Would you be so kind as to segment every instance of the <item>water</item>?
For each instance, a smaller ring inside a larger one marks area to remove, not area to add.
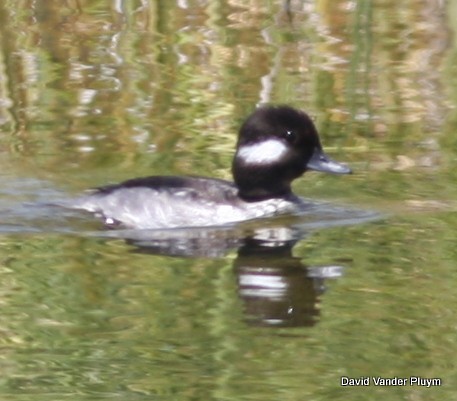
[[[456,290],[456,160],[455,4],[436,1],[253,1],[249,3],[201,1],[5,2],[0,3],[0,294],[0,370],[0,399],[11,400],[286,400],[442,400],[455,398],[457,387],[455,361]],[[145,231],[105,230],[91,215],[54,208],[48,202],[81,193],[86,188],[150,174],[198,174],[230,179],[229,168],[239,124],[257,103],[286,103],[305,110],[314,118],[327,153],[353,167],[355,175],[340,177],[309,172],[294,184],[295,193],[318,202],[313,212],[294,219],[283,218],[219,228]],[[406,386],[376,386],[371,377],[408,378]],[[409,385],[410,377],[440,378],[441,386]],[[368,386],[340,386],[342,376],[371,379]]]

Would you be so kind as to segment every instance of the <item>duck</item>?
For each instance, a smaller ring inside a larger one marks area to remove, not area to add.
[[[309,170],[335,174],[349,174],[352,170],[346,165],[335,161],[326,155],[322,147],[317,130],[311,118],[304,112],[286,105],[269,105],[258,107],[248,116],[240,127],[232,164],[233,181],[199,176],[168,176],[164,175],[135,178],[119,183],[95,188],[71,201],[65,206],[89,212],[102,219],[105,225],[112,228],[145,229],[222,226],[260,218],[299,213],[305,208],[307,203],[292,192],[291,183]]]

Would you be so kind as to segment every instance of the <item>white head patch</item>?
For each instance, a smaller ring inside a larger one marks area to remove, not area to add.
[[[244,145],[240,147],[237,153],[237,157],[243,160],[247,164],[252,164],[257,165],[262,164],[266,164],[277,161],[284,155],[286,154],[288,149],[286,145],[281,141],[277,139],[270,139],[257,143],[248,145]]]

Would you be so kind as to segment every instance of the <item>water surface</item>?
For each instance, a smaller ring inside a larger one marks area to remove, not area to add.
[[[455,32],[457,11],[453,2],[427,1],[252,1],[246,4],[235,1],[124,1],[33,2],[25,1],[0,3],[0,272],[0,338],[2,347],[0,398],[19,401],[34,400],[158,399],[163,400],[385,400],[452,399],[457,387],[455,362],[457,309],[455,232],[456,228],[456,111],[457,100]],[[92,216],[50,208],[48,201],[77,194],[87,188],[151,174],[198,174],[230,179],[230,166],[238,125],[259,103],[285,103],[305,110],[313,117],[329,154],[353,167],[355,175],[340,177],[309,172],[293,186],[299,195],[331,206],[301,220],[280,219],[220,229],[147,233],[107,231]],[[442,386],[340,386],[342,376],[440,378]]]

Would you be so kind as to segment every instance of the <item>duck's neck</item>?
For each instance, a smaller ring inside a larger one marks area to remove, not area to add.
[[[292,194],[290,188],[286,190],[282,191],[274,191],[266,190],[262,188],[255,188],[247,190],[240,188],[238,194],[240,198],[247,202],[256,202],[270,199],[279,198],[286,198]]]
[[[263,168],[262,169],[241,167],[234,164],[232,170],[235,183],[239,191],[239,196],[246,201],[257,201],[275,198],[283,198],[291,195],[291,186],[289,181],[281,180],[276,171],[273,170],[267,171]]]

